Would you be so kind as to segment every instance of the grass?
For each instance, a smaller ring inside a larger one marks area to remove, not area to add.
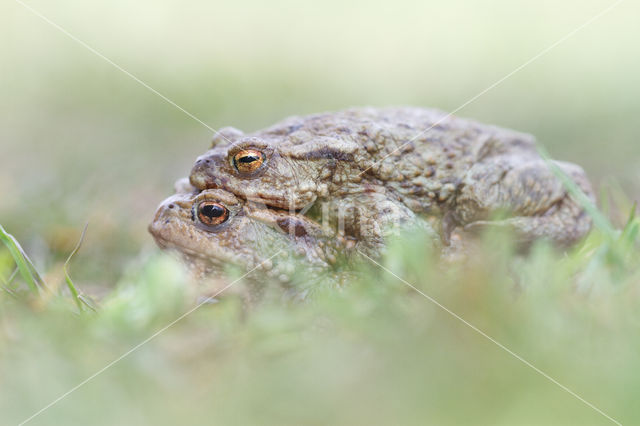
[[[0,275],[13,291],[0,295],[0,378],[0,410],[4,423],[19,423],[112,362],[119,361],[33,419],[30,424],[72,423],[215,424],[416,424],[613,423],[606,415],[625,424],[640,420],[634,395],[640,388],[640,371],[636,368],[640,326],[638,288],[640,273],[640,220],[632,209],[626,224],[613,234],[597,228],[580,246],[564,254],[540,242],[526,255],[515,254],[509,234],[487,233],[468,262],[453,264],[439,260],[419,233],[410,233],[392,243],[382,263],[393,275],[365,261],[356,266],[355,278],[340,291],[318,289],[311,302],[284,303],[275,284],[263,283],[269,289],[263,301],[248,312],[233,291],[214,304],[206,304],[183,318],[194,302],[193,285],[178,262],[158,252],[141,253],[126,270],[118,285],[102,299],[93,315],[74,315],[84,309],[82,296],[65,269],[81,245],[79,241],[64,265],[66,288],[46,285],[14,237],[2,230],[6,251],[0,253]],[[599,413],[397,279],[394,273],[607,414]],[[11,280],[16,264],[20,273]]]
[[[65,262],[63,267],[64,273],[65,281],[73,299],[76,305],[81,312],[88,308],[95,311],[96,309],[93,303],[83,294],[79,293],[69,274],[68,270],[68,266],[74,256],[79,250],[83,241],[88,227],[88,222],[84,227],[81,234],[80,238],[78,242],[74,248]]]
[[[39,274],[33,264],[16,239],[5,231],[3,227],[0,224],[0,241],[2,241],[9,252],[15,263],[17,270],[30,289],[32,291],[37,293],[43,285],[43,282]],[[5,286],[9,284],[12,281],[13,273],[11,278],[5,282]]]

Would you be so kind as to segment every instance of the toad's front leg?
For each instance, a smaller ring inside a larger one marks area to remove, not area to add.
[[[572,197],[562,181],[544,160],[538,158],[526,159],[516,156],[493,157],[472,167],[463,180],[459,189],[454,209],[451,216],[457,225],[463,225],[467,230],[480,227],[493,226],[509,227],[514,230],[520,240],[528,242],[541,238],[547,239],[560,246],[568,246],[585,236],[591,227],[591,220],[580,203]],[[574,164],[559,162],[552,162],[563,172],[593,201],[594,197],[591,186],[583,170]],[[510,215],[507,219],[490,221],[491,214],[502,210]]]

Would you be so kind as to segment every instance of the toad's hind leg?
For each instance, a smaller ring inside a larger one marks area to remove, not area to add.
[[[491,226],[507,227],[514,230],[519,239],[528,242],[541,238],[549,240],[558,246],[568,246],[579,240],[587,234],[591,226],[591,220],[580,203],[571,195],[560,177],[540,158],[527,161],[513,157],[497,158],[489,165],[480,164],[472,168],[465,178],[456,201],[456,207],[454,214],[457,224],[462,225],[468,230]],[[584,172],[580,167],[570,163],[554,162],[587,196],[590,200],[594,200],[593,192]],[[510,214],[509,218],[501,220],[489,220],[491,213],[502,210]]]

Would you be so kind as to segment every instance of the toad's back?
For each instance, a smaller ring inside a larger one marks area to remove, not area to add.
[[[531,135],[453,116],[439,110],[409,107],[390,108],[355,108],[337,112],[316,114],[302,117],[290,117],[277,124],[262,131],[254,133],[258,137],[277,141],[280,148],[287,157],[298,160],[334,159],[336,164],[330,177],[333,184],[332,195],[363,190],[363,181],[371,181],[395,193],[415,210],[431,210],[434,205],[447,202],[455,189],[473,165],[489,157],[504,155],[517,155],[523,158],[537,157],[535,138]]]

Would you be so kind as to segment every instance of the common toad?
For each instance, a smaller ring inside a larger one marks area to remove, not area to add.
[[[350,244],[342,237],[320,227],[317,223],[302,215],[271,209],[253,202],[240,200],[232,194],[218,189],[196,192],[182,180],[176,183],[177,193],[163,201],[158,208],[149,230],[161,248],[175,250],[181,253],[194,273],[208,276],[212,272],[220,272],[230,265],[237,265],[248,271],[255,269],[268,276],[287,282],[296,267],[302,267],[307,275],[331,270],[339,257],[345,255],[354,245]]]
[[[384,228],[411,220],[417,215],[438,218],[443,243],[448,244],[450,233],[458,227],[469,229],[494,225],[510,227],[524,242],[543,237],[561,246],[570,245],[584,236],[590,229],[591,221],[580,204],[572,198],[562,181],[537,151],[534,136],[453,116],[437,110],[406,107],[393,108],[359,108],[286,119],[266,129],[246,135],[236,129],[225,127],[214,140],[212,148],[197,160],[190,175],[190,182],[200,190],[215,188],[223,189],[242,199],[257,201],[272,207],[306,212],[313,219],[339,223],[349,236],[370,246],[382,245]],[[593,192],[584,172],[580,167],[569,163],[553,162],[592,200]],[[496,212],[507,213],[506,219],[493,220]]]

